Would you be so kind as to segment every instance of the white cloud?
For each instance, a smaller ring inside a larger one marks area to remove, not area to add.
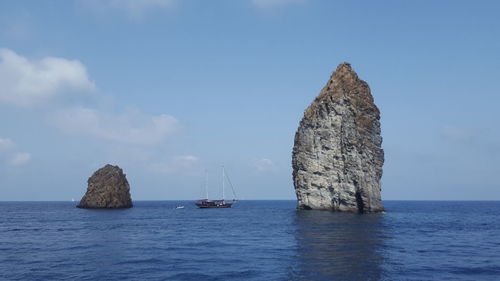
[[[97,91],[92,93],[88,90],[94,90],[95,86],[88,78],[84,65],[77,61],[72,61],[60,58],[46,58],[36,61],[25,58],[8,49],[0,49],[0,104],[2,103],[29,108],[45,104],[52,105],[38,110],[49,125],[67,134],[98,141],[116,150],[127,150],[123,154],[130,159],[130,151],[140,151],[150,159],[155,150],[171,138],[175,137],[181,129],[180,123],[175,117],[165,114],[151,115],[136,109],[116,110],[105,110],[101,107],[84,107],[80,101],[86,102],[90,100],[94,104],[104,104],[114,108],[113,102],[100,102],[105,98],[98,95]],[[31,161],[31,153],[18,151],[14,142],[7,138],[0,138],[0,163],[18,166]],[[197,162],[197,158],[184,156],[174,159],[165,169],[170,170],[182,167],[187,168]],[[69,96],[78,89],[86,96]],[[80,106],[69,106],[77,102]]]
[[[118,143],[141,145],[153,145],[162,143],[177,132],[181,128],[178,120],[169,115],[163,114],[155,116],[146,115],[138,111],[131,110],[116,114],[83,107],[77,107],[61,110],[54,113],[49,117],[49,122],[66,133],[107,141]]]
[[[85,66],[77,60],[68,60],[61,58],[47,57],[37,61],[27,59],[8,49],[0,49],[0,103],[5,103],[23,107],[31,107],[49,102],[57,96],[66,96],[76,91],[88,92],[95,89],[95,85],[89,80]],[[179,129],[179,123],[174,117],[164,114],[152,116],[136,111],[130,110],[120,113],[114,113],[93,108],[79,107],[68,108],[63,104],[59,104],[59,108],[48,114],[50,122],[64,132],[96,139],[127,144],[150,145],[162,143]],[[7,145],[7,140],[1,140],[0,148]],[[128,1],[116,1],[116,3],[124,3]]]
[[[30,161],[31,157],[31,154],[27,153],[15,153],[12,157],[10,161],[11,164],[17,166],[25,164]]]
[[[14,143],[9,139],[4,138],[0,138],[0,152],[8,150],[14,147]]]
[[[270,8],[278,6],[282,6],[292,4],[300,4],[305,2],[305,0],[252,0],[252,3],[259,8]]]
[[[85,66],[77,60],[68,60],[63,58],[49,57],[42,58],[41,60],[31,60],[17,54],[11,50],[2,48],[0,52],[0,103],[5,103],[23,107],[29,107],[45,103],[57,96],[66,92],[83,91],[93,90],[95,85],[89,80]]]
[[[170,174],[179,173],[188,173],[199,168],[199,159],[195,156],[189,155],[184,156],[179,156],[175,157],[168,162],[164,163],[156,163],[151,165],[150,168],[154,172]]]
[[[262,158],[255,161],[254,164],[257,170],[261,172],[265,172],[274,170],[275,166],[275,165],[272,160],[266,158]]]
[[[25,164],[30,161],[31,157],[31,154],[23,152],[24,153],[17,152],[15,149],[16,145],[14,142],[7,138],[0,138],[0,159],[2,162],[5,161],[9,163],[11,165],[17,166]]]

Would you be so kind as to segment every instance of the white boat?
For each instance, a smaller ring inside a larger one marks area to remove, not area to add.
[[[176,206],[175,209],[183,209],[186,207],[182,206]]]

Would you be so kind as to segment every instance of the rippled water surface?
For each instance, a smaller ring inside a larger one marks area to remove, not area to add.
[[[240,201],[231,209],[196,209],[191,201],[138,201],[134,208],[125,210],[91,210],[77,209],[72,202],[0,202],[0,279],[5,280],[273,280],[500,280],[500,202],[466,202],[392,201],[384,202],[388,213],[367,215],[344,214],[321,211],[295,211],[295,201]],[[173,209],[177,205],[185,205],[186,209]]]

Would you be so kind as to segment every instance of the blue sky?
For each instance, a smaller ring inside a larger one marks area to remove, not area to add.
[[[294,199],[290,162],[294,134],[304,110],[316,96],[338,63],[349,61],[361,78],[368,82],[381,113],[386,160],[382,185],[383,199],[442,200],[500,200],[499,176],[500,136],[498,108],[500,89],[500,4],[496,1],[363,1],[277,0],[204,1],[184,0],[23,1],[0,1],[0,180],[0,200],[60,200],[79,199],[85,191],[87,178],[97,169],[107,163],[117,164],[126,171],[134,200],[195,199],[202,196],[203,170],[209,169],[211,194],[219,193],[220,164],[224,164],[241,199]]]

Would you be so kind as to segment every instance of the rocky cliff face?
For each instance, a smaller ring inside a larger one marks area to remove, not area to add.
[[[302,209],[322,209],[363,213],[384,211],[381,202],[381,184],[382,168],[384,161],[384,154],[381,147],[382,141],[380,126],[380,113],[374,102],[368,84],[360,79],[348,63],[342,63],[338,67],[318,96],[306,110],[296,133],[292,159],[294,184],[298,201],[297,208]]]
[[[94,173],[88,180],[88,186],[87,191],[79,203],[78,208],[108,208],[112,209],[119,208],[128,208],[132,207],[132,202],[129,190],[129,185],[125,175],[122,170],[122,169],[117,166],[113,166],[108,164]]]

